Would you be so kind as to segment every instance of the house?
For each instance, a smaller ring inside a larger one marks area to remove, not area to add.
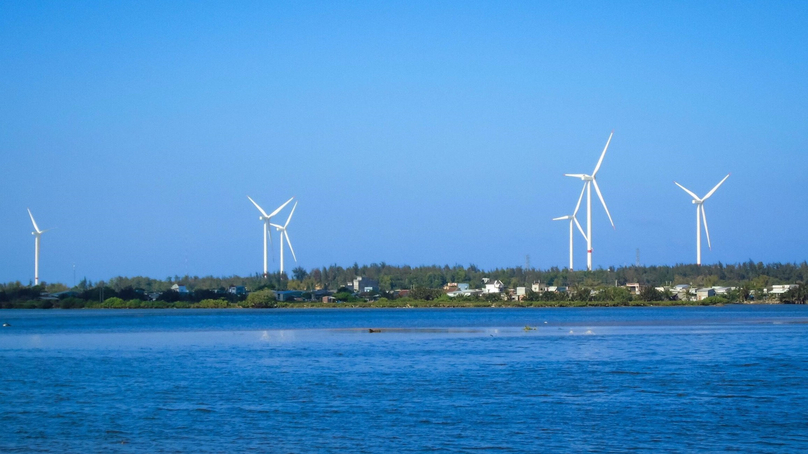
[[[243,286],[230,286],[228,289],[228,293],[236,295],[246,295],[247,293],[246,288]]]
[[[689,300],[692,295],[690,288],[690,285],[686,284],[680,284],[673,287],[672,290],[676,296],[678,300]]]
[[[563,293],[567,291],[567,288],[562,286],[548,286],[546,291],[558,293]]]
[[[729,287],[713,286],[715,287],[711,287],[715,290],[715,295],[725,295],[730,291],[735,289],[733,287]]]
[[[334,293],[330,291],[325,289],[318,289],[311,292],[312,301],[321,300],[326,297],[330,296]]]
[[[489,280],[485,284],[484,293],[488,294],[493,293],[501,293],[505,288],[504,284],[498,280]]]
[[[333,303],[337,300],[332,296],[323,296],[321,300],[324,303]]]
[[[641,288],[639,283],[628,283],[624,285],[630,292],[631,294],[638,295],[640,294]]]
[[[292,290],[286,290],[284,291],[276,291],[275,294],[276,300],[280,302],[284,302],[293,301],[298,298],[302,298],[302,291]]]
[[[783,285],[773,285],[771,290],[768,293],[771,295],[778,296],[785,293],[794,288],[798,288],[798,285],[792,284],[785,284]]]
[[[379,291],[379,284],[378,280],[373,279],[365,277],[356,277],[351,284],[352,291],[359,293],[370,293]]]
[[[547,291],[547,287],[541,284],[541,282],[537,282],[532,284],[531,289],[533,292],[540,293]]]
[[[457,286],[457,290],[460,291],[465,291],[469,290],[470,286],[470,284],[468,283],[458,283]]]
[[[527,287],[517,287],[515,293],[515,297],[516,301],[522,301],[525,297],[527,294]]]
[[[189,292],[186,287],[187,286],[175,284],[171,287],[171,290],[177,292],[181,294],[188,294]]]
[[[696,290],[696,300],[699,301],[703,300],[706,298],[710,297],[715,296],[716,292],[713,288],[702,288]]]

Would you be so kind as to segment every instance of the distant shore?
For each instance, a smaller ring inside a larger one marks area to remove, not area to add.
[[[594,301],[582,302],[578,301],[506,302],[435,300],[397,300],[362,302],[277,302],[261,307],[252,307],[220,300],[208,300],[201,303],[189,303],[183,302],[167,303],[162,301],[148,302],[135,300],[131,301],[121,301],[114,305],[106,305],[102,303],[89,304],[83,307],[38,307],[22,305],[5,309],[53,309],[70,310],[93,309],[250,309],[309,309],[388,308],[528,308],[625,307],[673,307],[696,306],[719,306],[740,304],[751,305],[767,305],[784,304],[778,301],[744,302],[746,303],[723,301],[641,301],[622,302],[608,301]]]

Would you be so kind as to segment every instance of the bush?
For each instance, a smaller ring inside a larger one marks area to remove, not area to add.
[[[698,304],[705,305],[727,304],[729,301],[728,299],[720,296],[711,296],[704,299],[698,302],[700,303]]]
[[[270,308],[277,307],[277,303],[274,292],[270,290],[260,290],[249,294],[242,307],[257,308]]]
[[[79,298],[70,297],[64,299],[60,301],[59,306],[63,309],[77,309],[85,307],[86,301]]]
[[[228,308],[228,301],[221,299],[205,299],[197,303],[193,304],[191,308]]]
[[[122,299],[117,297],[112,297],[106,299],[101,305],[101,307],[106,308],[127,308],[126,302]]]
[[[664,295],[653,287],[651,286],[643,287],[638,297],[639,300],[649,302],[661,301],[665,300]]]

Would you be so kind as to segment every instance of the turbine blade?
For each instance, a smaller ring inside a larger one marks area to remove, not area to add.
[[[296,202],[293,207],[292,211],[291,211],[289,216],[285,224],[284,225],[284,229],[287,227],[290,221],[298,203],[299,202]],[[288,238],[287,239],[288,241]]]
[[[282,226],[272,223],[268,224],[273,227],[274,227],[279,230],[283,230],[284,228],[284,226]]]
[[[247,196],[248,198],[255,206],[261,213],[264,217],[268,217],[265,211],[252,199],[248,196]]]
[[[699,197],[694,194],[694,193],[678,183],[679,182],[674,181],[674,183],[682,189],[692,197],[693,197],[694,200],[696,200],[700,201]]]
[[[708,226],[707,225],[706,216],[705,211],[703,203],[700,207],[702,214],[702,218],[704,225],[705,230],[708,244],[708,248],[711,249],[711,244]]]
[[[596,180],[593,179],[592,182],[593,183],[598,196],[603,205],[611,224],[614,229],[615,227],[613,221],[601,192],[598,185]]]
[[[585,174],[564,174],[564,176],[569,177],[578,178],[582,178],[586,176]]]
[[[286,239],[288,245],[295,261],[296,263],[296,256],[289,238],[288,232],[286,231],[284,231],[284,235]]]
[[[584,239],[588,241],[588,239],[582,227],[578,221],[576,217],[573,217],[575,223],[578,229],[584,238]]]
[[[727,176],[726,176],[706,195],[704,197],[702,200],[705,200],[712,196],[715,191],[723,184],[730,175],[729,173]]]
[[[270,214],[269,217],[271,217],[276,215],[289,203],[295,198],[293,197],[288,200],[282,205]]]
[[[585,192],[586,188],[586,184],[584,184],[575,209],[573,213],[573,216],[577,215],[577,213],[580,207],[582,200],[582,198]]]
[[[598,172],[606,153],[613,135],[613,130],[609,137],[603,151],[592,175],[593,177],[596,176],[597,172]]]
[[[39,229],[34,219],[30,210],[31,209],[27,209],[33,225],[36,232],[38,233],[42,233]]]
[[[551,219],[554,221],[563,220],[567,220],[571,218],[571,216],[567,215],[568,216],[559,217]]]

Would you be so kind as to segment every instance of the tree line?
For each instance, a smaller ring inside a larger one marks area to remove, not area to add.
[[[43,283],[37,286],[14,282],[0,285],[0,307],[34,307],[49,306],[41,299],[42,293],[72,292],[60,300],[72,299],[64,304],[76,307],[100,307],[112,297],[125,301],[140,301],[143,307],[161,304],[151,300],[150,294],[159,293],[158,301],[170,304],[199,304],[205,301],[223,301],[227,304],[246,304],[247,295],[235,295],[226,291],[232,286],[244,286],[249,293],[264,290],[299,290],[305,292],[323,288],[346,293],[345,286],[358,276],[378,280],[382,298],[395,299],[401,290],[411,290],[410,299],[428,301],[440,297],[440,290],[448,283],[469,283],[471,288],[483,288],[483,278],[498,279],[510,288],[528,287],[537,282],[546,285],[568,287],[570,291],[563,298],[579,301],[594,301],[605,298],[611,301],[627,301],[626,291],[620,287],[628,283],[639,283],[644,290],[658,286],[688,284],[693,287],[736,286],[737,295],[730,295],[733,301],[742,301],[774,284],[799,283],[808,281],[808,263],[764,263],[748,261],[738,264],[651,266],[635,266],[579,271],[555,267],[543,270],[518,267],[484,270],[474,265],[434,266],[400,266],[377,263],[344,267],[337,265],[308,269],[298,267],[292,270],[291,276],[275,273],[265,277],[257,273],[248,277],[233,276],[225,277],[171,276],[161,279],[146,277],[115,277],[106,281],[93,282],[84,279],[71,288],[61,283]],[[562,298],[553,291],[542,294],[528,294],[527,300],[541,301]],[[185,286],[189,292],[185,294],[169,291],[174,284]],[[791,301],[802,302],[797,294]],[[663,301],[665,296],[651,295]],[[61,307],[50,299],[52,306]]]

